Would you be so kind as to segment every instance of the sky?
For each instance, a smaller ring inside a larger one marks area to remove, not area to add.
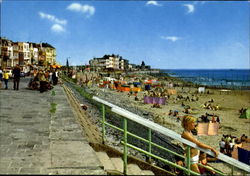
[[[120,1],[116,0],[104,1],[100,1],[47,0],[43,1],[35,0],[24,1],[16,0],[0,0],[1,10],[1,37],[5,37],[15,42],[17,41],[21,42],[48,43],[55,47],[57,52],[56,60],[61,64],[65,66],[67,58],[70,65],[84,65],[89,63],[89,60],[95,57],[101,57],[106,54],[114,54],[122,56],[124,59],[128,59],[130,64],[141,64],[143,60],[146,65],[150,65],[152,68],[167,69],[236,69],[249,68],[250,61],[249,56],[249,42],[250,38],[249,33],[249,9],[250,3],[246,1],[144,1]]]

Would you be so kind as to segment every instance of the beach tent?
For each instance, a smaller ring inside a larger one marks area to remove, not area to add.
[[[241,114],[239,118],[250,119],[250,108],[249,108]]]
[[[174,89],[167,89],[167,93],[172,95],[177,94],[177,91]]]
[[[199,87],[198,90],[199,93],[205,93],[205,87]]]

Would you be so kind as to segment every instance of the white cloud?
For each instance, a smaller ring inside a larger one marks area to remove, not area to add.
[[[163,6],[156,1],[152,0],[151,1],[147,1],[146,5],[152,5],[159,6]]]
[[[187,7],[187,11],[188,9],[187,13],[193,13],[195,10],[195,6],[192,4],[183,4],[183,6]]]
[[[95,11],[95,7],[94,6],[86,5],[82,5],[78,3],[74,3],[70,4],[67,8],[69,10],[77,12],[80,12],[87,15],[87,17],[89,17],[93,15],[94,15]]]
[[[60,33],[60,32],[64,32],[65,31],[64,27],[59,24],[56,24],[52,25],[51,29],[52,31]]]
[[[43,19],[47,19],[52,22],[55,23],[63,25],[66,25],[67,24],[67,20],[61,20],[57,18],[53,15],[48,14],[41,12],[39,12],[40,17]]]
[[[169,40],[173,42],[177,42],[175,41],[182,39],[180,37],[174,36],[161,36],[162,39]]]

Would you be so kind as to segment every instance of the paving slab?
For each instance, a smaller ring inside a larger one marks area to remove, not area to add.
[[[0,89],[0,170],[0,174],[27,174],[31,175],[42,174],[55,174],[66,175],[70,174],[93,175],[105,175],[107,174],[94,151],[87,142],[83,128],[79,123],[73,112],[63,88],[59,85],[54,86],[52,90],[41,93],[36,90],[29,90],[27,87],[30,78],[21,78],[20,85],[20,89],[17,91],[10,89],[14,86],[12,80],[9,81],[9,90]],[[52,102],[56,104],[56,109],[54,113],[50,112]],[[55,96],[51,95],[54,90]]]

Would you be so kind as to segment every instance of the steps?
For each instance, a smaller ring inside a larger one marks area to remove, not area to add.
[[[109,173],[114,173],[117,175],[123,175],[123,162],[122,158],[118,157],[109,157],[106,152],[100,151],[96,153],[99,159],[104,166],[104,170],[108,172]],[[142,170],[139,166],[135,164],[129,163],[127,167],[128,171],[128,175],[155,175],[152,171],[148,170]]]

